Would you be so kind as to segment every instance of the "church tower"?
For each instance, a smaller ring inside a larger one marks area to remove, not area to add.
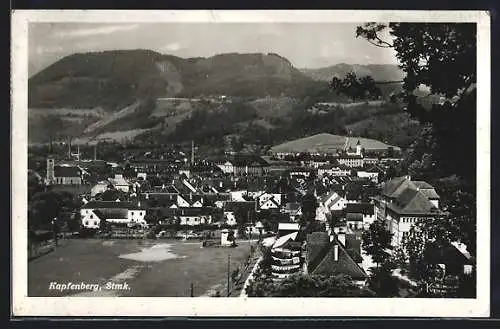
[[[54,158],[51,156],[50,155],[47,159],[47,164],[46,183],[47,185],[51,185],[54,184],[55,180],[55,175],[54,171],[55,163]]]
[[[356,145],[356,155],[361,155],[361,150],[362,150],[359,138]]]

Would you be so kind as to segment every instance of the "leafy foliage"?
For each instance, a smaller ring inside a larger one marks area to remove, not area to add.
[[[389,258],[390,254],[389,255],[388,250],[392,249],[391,243],[392,235],[386,228],[383,222],[376,220],[370,225],[369,229],[363,232],[362,239],[362,245],[367,254],[371,256],[373,260],[378,266]]]
[[[354,72],[349,72],[344,79],[340,79],[336,77],[333,78],[331,82],[331,88],[339,94],[345,94],[353,100],[368,99],[379,99],[382,95],[381,90],[377,86],[375,82],[371,76],[365,76],[358,79]]]
[[[394,297],[399,296],[399,292],[398,279],[392,276],[392,268],[384,265],[379,267],[371,268],[370,271],[370,277],[368,281],[368,287],[376,293],[377,297]]]
[[[33,229],[48,227],[54,218],[57,218],[64,210],[80,208],[80,200],[79,200],[70,193],[66,192],[42,191],[33,195],[28,205],[28,226]]]
[[[446,212],[443,219],[418,223],[414,228],[415,234],[407,243],[411,259],[416,259],[424,246],[421,241],[423,237],[435,237],[437,241],[461,241],[466,243],[469,251],[475,253],[475,237],[476,216],[475,212],[476,148],[476,25],[467,23],[459,24],[433,23],[428,24],[414,23],[394,23],[388,24],[369,23],[357,27],[356,36],[364,38],[378,47],[394,47],[401,69],[406,73],[402,90],[395,98],[404,104],[408,112],[426,126],[422,131],[420,136],[413,144],[404,165],[414,177],[432,181],[443,195],[442,206]],[[427,97],[437,100],[426,104],[418,101],[417,91],[423,86],[428,89]],[[379,34],[387,29],[393,41],[383,40]]]
[[[361,288],[354,283],[350,277],[343,275],[336,275],[332,276],[322,275],[305,275],[299,274],[290,276],[282,281],[275,283],[268,278],[256,278],[247,289],[247,293],[249,297],[374,297],[373,292],[364,288]]]
[[[309,194],[304,195],[301,200],[301,206],[303,217],[304,220],[308,222],[314,220],[316,214],[316,210],[319,204],[316,198],[313,194],[307,193]]]

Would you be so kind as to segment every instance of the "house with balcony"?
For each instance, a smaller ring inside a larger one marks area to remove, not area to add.
[[[284,279],[294,274],[299,273],[302,271],[304,264],[304,260],[302,256],[302,250],[303,242],[298,240],[299,226],[297,223],[279,223],[277,237],[271,248],[271,255],[272,259],[271,268],[272,277],[276,280]]]

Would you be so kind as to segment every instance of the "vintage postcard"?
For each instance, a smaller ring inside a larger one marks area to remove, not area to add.
[[[490,314],[490,14],[478,11],[64,11],[20,11],[12,13],[12,315],[17,316],[384,316],[427,317],[486,317]]]

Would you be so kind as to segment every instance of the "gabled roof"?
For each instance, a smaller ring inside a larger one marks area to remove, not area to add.
[[[389,203],[387,207],[396,212],[400,214],[436,214],[440,212],[429,200],[424,194],[419,191],[408,189],[401,194],[396,200],[396,202]]]
[[[117,219],[125,219],[129,216],[128,215],[127,209],[98,209],[93,211],[96,216],[98,216],[100,220]]]
[[[340,199],[340,196],[335,191],[331,191],[320,199],[320,201],[324,203],[328,201],[329,199],[333,197],[335,199]],[[334,203],[338,201],[333,200],[332,202]]]
[[[168,193],[176,194],[176,193],[178,194],[179,192],[176,187],[172,185],[169,185],[165,187],[165,192]]]
[[[443,246],[438,246],[430,242],[424,252],[424,260],[431,264],[440,264],[438,263],[446,264],[450,264],[469,265],[473,264],[472,260],[465,255],[455,246],[451,244],[447,244]]]
[[[336,237],[331,242],[328,235],[326,232],[315,232],[314,235],[308,235],[306,244],[307,242],[308,255],[309,253],[309,248],[317,249],[316,252],[311,252],[311,256],[315,254],[315,258],[308,257],[308,271],[312,274],[345,274],[356,280],[363,280],[369,277],[360,266],[351,257]],[[338,260],[335,262],[334,255],[334,249],[337,244],[338,248]],[[321,239],[317,239],[320,235],[324,237]]]
[[[434,188],[430,189],[424,189],[420,188],[420,192],[424,195],[430,200],[435,200],[440,199],[439,195],[437,193]]]
[[[362,262],[363,260],[361,253],[362,253],[361,248],[362,241],[360,237],[359,239],[356,234],[346,234],[345,237],[345,248],[348,253],[353,260],[358,264]]]
[[[407,177],[401,176],[403,177],[397,177],[390,180],[384,183],[382,189],[381,194],[388,197],[395,197],[396,192],[404,183],[408,181]],[[405,186],[402,187],[405,188]]]
[[[286,243],[291,240],[294,242],[297,237],[298,233],[298,231],[283,236],[278,238],[274,243],[272,246],[273,250],[274,248],[278,248],[284,246],[285,244]]]
[[[258,166],[260,167],[265,166],[269,166],[269,163],[259,156],[256,155],[238,154],[237,155],[220,158],[214,160],[214,163],[218,164],[222,164],[229,163],[235,166],[241,167],[244,166]]]
[[[176,215],[181,217],[186,216],[207,216],[212,214],[212,210],[208,208],[201,207],[199,208],[179,208],[175,210]]]
[[[91,201],[81,207],[81,209],[101,209],[99,210],[106,209],[120,209],[137,210],[141,209],[130,202],[126,202],[106,201]]]

